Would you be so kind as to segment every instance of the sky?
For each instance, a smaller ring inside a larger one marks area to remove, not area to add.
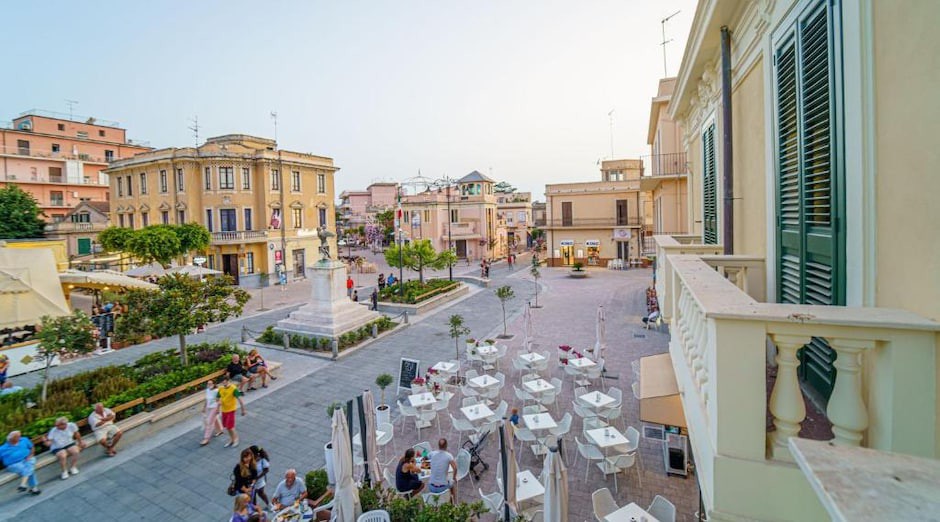
[[[281,148],[332,157],[341,170],[336,174],[336,190],[361,189],[374,181],[401,181],[417,176],[458,178],[476,169],[544,200],[545,183],[599,180],[598,160],[610,158],[612,133],[614,158],[634,158],[650,153],[646,140],[650,102],[663,75],[662,19],[680,10],[666,25],[668,76],[677,73],[695,9],[695,0],[543,0],[253,1],[59,2],[36,0],[5,7],[0,44],[8,53],[7,76],[0,84],[0,121],[34,108],[68,113],[67,100],[75,100],[74,113],[120,122],[131,139],[149,141],[154,148],[195,144],[191,119],[198,117],[199,139],[236,132],[274,138],[272,111],[278,112],[277,139]]]

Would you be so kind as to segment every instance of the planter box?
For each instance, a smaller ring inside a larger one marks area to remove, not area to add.
[[[589,273],[587,270],[577,271],[573,270],[569,272],[569,277],[576,278],[587,278]]]
[[[380,301],[378,304],[379,311],[388,314],[399,314],[406,312],[410,315],[415,315],[427,312],[456,299],[469,293],[469,288],[466,284],[460,283],[458,287],[452,290],[440,294],[420,303],[411,304],[384,302]]]

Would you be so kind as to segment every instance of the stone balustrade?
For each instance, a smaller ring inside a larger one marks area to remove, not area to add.
[[[212,239],[211,238],[212,243],[220,244],[221,243],[232,243],[256,240],[257,241],[262,241],[266,239],[268,234],[266,230],[258,230],[254,231],[235,231],[213,232],[211,233]]]

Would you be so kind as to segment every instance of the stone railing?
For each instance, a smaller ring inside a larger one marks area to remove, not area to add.
[[[824,339],[836,353],[834,388],[824,413],[832,427],[832,443],[935,458],[940,450],[939,392],[936,384],[939,324],[903,310],[763,303],[754,297],[763,293],[763,261],[744,256],[664,254],[657,258],[663,292],[658,295],[663,315],[671,318],[670,349],[707,509],[717,515],[731,513],[746,518],[764,518],[768,512],[783,520],[816,520],[822,512],[818,502],[795,502],[796,496],[812,496],[809,484],[794,464],[787,441],[799,436],[806,413],[804,397],[798,378],[798,350],[815,338]],[[768,397],[768,353],[776,365],[776,376]],[[676,247],[660,239],[660,252]],[[765,427],[768,411],[774,428]]]
[[[258,230],[256,231],[234,231],[212,232],[212,243],[235,243],[239,242],[263,240],[267,238],[267,230]]]
[[[666,256],[691,254],[704,255],[720,255],[723,251],[723,245],[706,245],[698,244],[699,236],[678,236],[654,235],[656,258],[656,267],[655,276],[657,295],[659,296],[661,313],[664,321],[671,321],[671,311],[661,303],[663,298],[671,292],[671,283],[672,279],[671,268],[666,261]]]

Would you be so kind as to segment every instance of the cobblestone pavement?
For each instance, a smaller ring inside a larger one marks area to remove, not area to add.
[[[446,318],[455,312],[463,315],[476,338],[488,338],[502,331],[500,306],[491,289],[484,288],[336,362],[280,352],[266,352],[268,358],[284,362],[283,377],[263,392],[251,392],[247,397],[248,417],[238,417],[241,447],[256,443],[267,448],[273,464],[269,493],[288,466],[303,471],[323,466],[323,446],[330,437],[326,406],[334,401],[352,398],[384,371],[396,375],[400,356],[420,359],[422,367],[454,358],[454,345],[446,331]],[[82,456],[82,474],[65,481],[46,479],[41,497],[14,496],[9,485],[0,495],[0,519],[59,520],[65,511],[75,520],[227,520],[233,502],[223,493],[239,452],[221,447],[221,441],[199,448],[198,418],[193,418],[145,440],[128,444],[116,459],[104,459],[97,448]],[[621,377],[607,382],[624,390],[624,423],[638,427],[638,405],[630,392],[630,362],[639,356],[666,351],[667,335],[639,329],[639,318],[644,312],[644,288],[649,283],[650,271],[610,272],[596,269],[587,280],[569,279],[563,270],[543,269],[540,309],[533,310],[535,343],[550,354],[550,375],[564,378],[556,364],[555,346],[567,343],[580,350],[594,344],[594,320],[597,304],[604,304],[607,311],[607,359],[611,372]],[[691,520],[698,503],[695,480],[664,476],[661,447],[645,439],[642,443],[641,485],[635,469],[619,476],[618,504],[634,501],[645,508],[656,494],[662,494],[677,504],[680,520]],[[593,465],[583,481],[586,465],[575,457],[574,435],[583,440],[580,420],[577,416],[565,441],[569,464],[571,521],[593,520],[590,492],[600,487],[613,487],[613,477],[605,478]],[[509,342],[511,354],[517,352],[522,342],[522,305],[532,298],[534,286],[526,271],[527,257],[512,274],[501,264],[492,270],[493,283],[512,285],[517,298],[510,302],[509,330],[517,336]],[[242,321],[255,331],[287,314],[289,308],[222,325],[202,335],[208,338],[236,338]],[[477,500],[477,486],[487,493],[495,490],[494,478],[498,452],[495,438],[483,456],[491,467],[476,484],[461,483],[460,499]],[[419,440],[412,421],[395,422],[395,452]],[[447,418],[439,426],[423,430],[421,440],[436,439],[439,428],[454,448],[460,446]],[[526,449],[518,453],[520,469],[540,470],[541,460]],[[570,410],[572,387],[568,378],[557,407],[556,418]],[[500,365],[509,382],[517,382],[508,356]],[[515,405],[512,388],[508,383],[502,398]],[[64,366],[97,365],[103,357]],[[384,462],[396,456],[389,446],[381,456]],[[450,411],[459,416],[454,399]]]

